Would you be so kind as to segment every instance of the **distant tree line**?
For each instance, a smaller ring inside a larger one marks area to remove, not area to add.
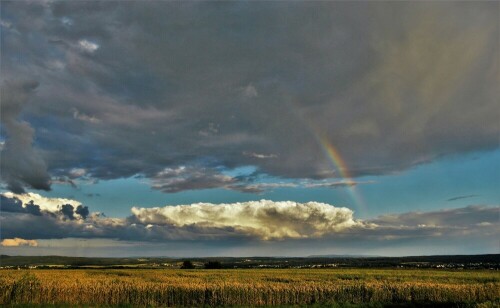
[[[181,265],[181,269],[194,269],[195,267],[191,261],[187,260],[185,262],[184,260],[182,267]]]
[[[209,261],[205,263],[204,264],[204,269],[222,269],[223,267],[221,262],[217,261]],[[189,260],[185,260],[182,265],[181,268],[182,269],[195,269],[195,267],[193,263]]]

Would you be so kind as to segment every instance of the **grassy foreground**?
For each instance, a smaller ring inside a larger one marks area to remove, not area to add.
[[[500,302],[500,274],[495,271],[465,271],[370,269],[327,269],[197,270],[96,270],[0,270],[0,304],[46,304],[91,305],[171,306],[270,305],[334,305],[351,303],[356,304],[437,304],[473,306],[484,302],[486,306],[497,306]]]

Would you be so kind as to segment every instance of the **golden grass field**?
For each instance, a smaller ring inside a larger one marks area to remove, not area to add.
[[[59,270],[0,270],[0,304],[55,304],[96,306],[101,305],[158,306],[175,306],[298,305],[336,305],[340,303],[364,304],[368,303],[431,304],[465,304],[470,307],[481,303],[485,306],[497,307],[500,302],[500,276],[498,272],[482,270],[466,271],[383,269],[278,269],[186,270],[166,269],[158,270],[136,269],[93,269]]]

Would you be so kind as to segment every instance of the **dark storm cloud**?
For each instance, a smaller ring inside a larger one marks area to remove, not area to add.
[[[74,220],[78,218],[77,217],[75,217],[75,213],[79,215],[81,219],[85,220],[89,214],[89,210],[87,206],[77,205],[79,206],[74,207],[73,205],[69,204],[65,204],[61,205],[60,210],[59,212],[66,218],[70,220]]]
[[[8,198],[2,195],[1,194],[0,209],[1,212],[22,213],[33,214],[31,215],[41,216],[42,214],[39,206],[35,204],[31,201],[27,203],[23,206],[23,203],[19,199],[15,198]]]
[[[7,81],[2,83],[1,88],[1,121],[3,130],[2,135],[6,136],[6,140],[1,150],[1,161],[0,163],[2,180],[7,183],[7,188],[12,191],[18,193],[24,192],[24,186],[36,189],[50,190],[50,178],[48,174],[46,165],[38,153],[33,147],[34,129],[26,122],[20,119],[20,115],[24,107],[27,103],[34,90],[38,87],[38,82],[31,80]]]
[[[10,121],[22,129],[10,129],[4,123],[7,139],[2,159],[2,179],[18,192],[26,185],[41,189],[49,189],[46,163],[52,176],[74,178],[69,174],[73,168],[86,169],[86,178],[111,179],[141,175],[152,179],[153,187],[166,192],[215,187],[261,192],[250,181],[229,179],[220,174],[220,170],[252,165],[257,167],[257,173],[289,178],[321,179],[336,176],[319,140],[333,144],[344,158],[353,176],[389,173],[452,154],[493,149],[498,146],[498,37],[498,2],[467,3],[327,2],[101,2],[89,1],[67,2],[17,2],[2,2],[2,80],[32,78],[40,83],[31,103],[24,106],[23,113],[36,132],[36,145],[41,151],[45,164],[31,147],[34,132],[26,122]],[[177,169],[182,166],[193,173],[176,179],[157,177],[166,168]],[[18,133],[24,135],[23,149],[13,148]],[[27,158],[31,166],[23,171],[17,157]],[[15,112],[9,118],[18,118]]]
[[[82,206],[80,205],[76,207],[75,212],[77,214],[81,216],[83,218],[81,219],[86,219],[89,214],[89,210],[87,206]]]
[[[69,219],[72,220],[74,220],[74,209],[72,205],[68,204],[63,204],[61,207],[61,208],[60,212]]]

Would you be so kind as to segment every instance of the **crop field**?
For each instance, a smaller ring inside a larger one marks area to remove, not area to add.
[[[167,269],[156,270],[134,269],[92,269],[62,270],[0,270],[0,304],[53,304],[98,306],[103,305],[158,306],[215,306],[304,305],[377,304],[420,305],[471,306],[497,307],[500,302],[500,274],[496,271],[479,270],[473,271],[374,269],[273,269],[191,270]]]

